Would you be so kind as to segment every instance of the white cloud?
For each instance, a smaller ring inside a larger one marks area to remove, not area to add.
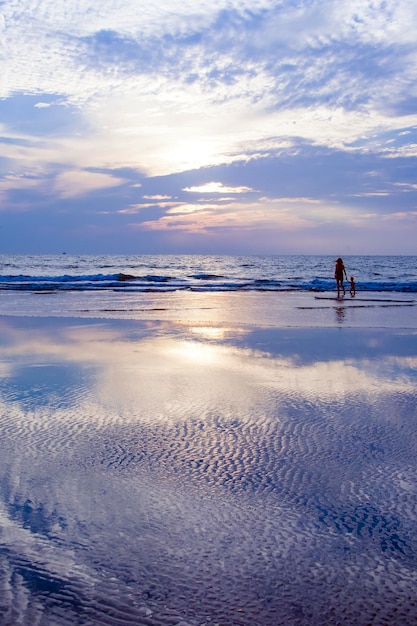
[[[365,192],[356,194],[352,194],[353,197],[364,197],[362,198],[371,197],[387,197],[391,195],[390,192],[384,191],[377,191],[373,192]]]
[[[185,231],[189,233],[202,233],[209,234],[215,229],[243,231],[257,229],[268,231],[294,231],[300,228],[314,228],[322,224],[356,221],[357,213],[354,208],[337,206],[337,211],[335,204],[313,200],[309,198],[268,198],[264,197],[255,202],[245,203],[240,202],[218,203],[187,203],[179,204],[167,210],[166,214],[155,220],[133,225],[141,229],[154,231],[165,230],[171,231],[176,230]]]
[[[232,187],[223,185],[221,182],[210,182],[202,185],[189,187],[183,189],[183,191],[189,192],[202,193],[220,193],[239,194],[253,191],[253,189],[244,186],[238,187]]]
[[[62,198],[70,198],[84,195],[91,192],[108,188],[115,187],[124,183],[123,179],[100,173],[77,170],[68,170],[57,175],[54,186],[55,193]]]
[[[396,187],[400,187],[402,192],[411,192],[417,190],[417,184],[401,183],[394,183],[395,188]]]
[[[54,105],[51,103],[39,102],[34,105],[35,108],[48,108]]]
[[[267,153],[274,155],[291,147],[297,138],[335,149],[347,150],[382,151],[378,138],[381,133],[417,125],[417,114],[395,116],[393,110],[404,99],[416,92],[417,64],[417,6],[414,0],[353,0],[347,4],[334,0],[293,3],[259,0],[254,8],[251,0],[174,0],[168,4],[113,0],[79,2],[12,0],[3,6],[3,43],[0,94],[6,98],[18,92],[38,95],[37,110],[53,106],[41,97],[58,93],[59,99],[77,106],[87,129],[83,134],[66,134],[27,146],[0,146],[0,152],[18,168],[64,166],[78,172],[88,168],[130,167],[154,176],[231,163]],[[384,148],[386,157],[416,157],[415,144],[409,146]],[[95,187],[86,176],[78,188],[86,191]]]
[[[176,206],[182,203],[176,203],[171,201],[169,202],[153,201],[155,202],[148,203],[133,204],[126,208],[117,210],[117,213],[122,214],[138,214],[141,210],[149,208],[156,208],[154,207],[171,209]]]

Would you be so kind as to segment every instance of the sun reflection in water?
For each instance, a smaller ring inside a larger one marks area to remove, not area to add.
[[[177,341],[167,348],[167,352],[169,355],[182,361],[194,362],[204,365],[212,365],[220,362],[222,353],[216,346],[207,345],[197,341],[181,340],[183,341]]]
[[[190,333],[206,339],[220,340],[226,337],[233,329],[217,326],[192,326],[190,329]]]

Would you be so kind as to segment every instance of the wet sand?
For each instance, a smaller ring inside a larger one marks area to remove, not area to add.
[[[162,309],[158,298],[137,304],[134,320],[106,318],[98,299],[86,314],[35,316],[0,316],[1,413],[0,500],[0,621],[3,626],[19,624],[66,625],[103,624],[262,626],[299,625],[411,625],[417,622],[417,523],[416,500],[417,336],[414,305],[379,303],[372,307],[375,324],[369,324],[370,311],[346,303],[343,317],[313,298],[277,300],[259,298],[220,295],[209,300],[203,297],[166,300]]]
[[[165,321],[186,323],[229,324],[276,327],[342,327],[376,328],[380,327],[417,329],[417,300],[415,294],[358,292],[355,298],[348,296],[338,299],[333,292],[211,292],[131,293],[106,291],[88,292],[5,292],[0,297],[0,315],[50,317],[66,317],[112,319],[131,319],[153,321]]]

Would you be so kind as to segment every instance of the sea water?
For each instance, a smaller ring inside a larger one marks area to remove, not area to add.
[[[417,623],[416,405],[417,378],[415,333],[383,329],[293,329],[172,325],[122,320],[71,320],[59,318],[4,317],[0,319],[0,433],[0,623],[4,626],[89,626],[93,625],[148,626],[321,626],[412,625]]]
[[[22,290],[41,291],[68,290],[89,291],[100,290],[145,292],[200,291],[311,291],[324,292],[334,289],[334,274],[335,256],[224,256],[152,255],[90,255],[78,256],[62,254],[58,255],[0,255],[0,290]],[[343,259],[349,277],[354,276],[358,291],[417,293],[417,256],[349,256]]]
[[[334,256],[196,256],[156,255],[100,256],[94,255],[76,256],[62,255],[0,255],[0,315],[71,316],[97,318],[149,319],[156,320],[261,324],[272,326],[327,326],[343,324],[353,326],[391,326],[399,324],[406,328],[414,328],[417,322],[415,313],[417,286],[417,257],[354,256],[344,258],[348,276],[354,275],[357,295],[352,299],[346,282],[346,298],[335,302]],[[396,307],[395,317],[389,310]]]
[[[333,257],[70,257],[2,257],[3,289],[0,300],[0,626],[93,626],[97,625],[184,626],[352,626],[411,626],[417,623],[417,516],[416,512],[417,446],[417,352],[414,290],[416,266],[412,257],[361,257],[344,259],[348,270],[367,290],[334,302]],[[280,288],[290,279],[296,287]],[[332,289],[332,295],[311,285]],[[406,282],[403,292],[393,288]]]

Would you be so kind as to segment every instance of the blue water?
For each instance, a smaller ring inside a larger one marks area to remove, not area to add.
[[[393,329],[288,328],[219,326],[215,335],[208,326],[119,320],[0,316],[0,626],[345,626],[412,626],[417,624],[417,507],[417,391],[416,332]]]
[[[0,255],[0,290],[37,291],[91,291],[104,290],[130,292],[162,292],[185,291],[210,292],[233,291],[310,291],[323,292],[334,290],[334,256],[212,256],[200,255],[88,255],[80,256],[63,254],[59,255]],[[348,276],[354,275],[357,291],[417,293],[417,256],[347,256],[344,260]]]

